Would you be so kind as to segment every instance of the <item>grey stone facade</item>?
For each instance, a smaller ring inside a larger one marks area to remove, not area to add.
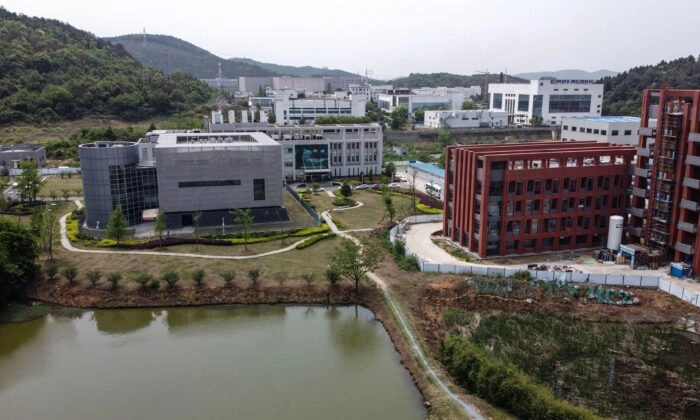
[[[36,162],[39,167],[44,165],[46,162],[46,151],[44,146],[33,144],[18,144],[16,145],[4,145],[0,146],[0,167],[7,167],[13,169],[19,168],[19,162],[26,160],[30,160]]]

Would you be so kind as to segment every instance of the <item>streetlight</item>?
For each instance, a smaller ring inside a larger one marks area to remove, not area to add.
[[[99,219],[96,223],[96,229],[99,230],[99,226],[100,224]]]

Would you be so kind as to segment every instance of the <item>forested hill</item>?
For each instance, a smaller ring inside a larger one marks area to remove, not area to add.
[[[183,73],[176,73],[168,77],[158,70],[144,67],[120,46],[114,45],[91,34],[58,21],[15,14],[0,7],[0,124],[54,120],[75,119],[90,115],[106,116],[126,120],[144,119],[154,115],[183,111],[208,101],[214,93],[208,86]]]
[[[147,35],[145,47],[142,34],[131,34],[103,39],[114,43],[122,44],[127,51],[143,64],[155,67],[166,72],[180,70],[199,78],[215,78],[218,74],[218,64],[221,64],[222,73],[225,78],[233,78],[241,76],[284,76],[307,77],[342,76],[356,76],[346,71],[308,66],[298,67],[259,62],[248,58],[233,58],[227,59],[219,57],[199,47],[181,39],[166,35]]]
[[[428,74],[416,73],[412,73],[408,76],[387,82],[396,87],[416,88],[423,87],[456,87],[460,86],[464,87],[475,86],[479,86],[483,87],[485,75],[460,75],[448,73],[432,73]],[[508,76],[507,83],[529,83],[528,80],[523,79],[512,76]],[[489,77],[489,83],[498,83],[500,80],[500,74],[491,74]]]
[[[668,62],[663,61],[656,65],[635,67],[612,77],[604,77],[598,82],[604,84],[603,115],[617,115],[640,116],[641,106],[642,91],[647,88],[662,88],[667,81],[671,88],[700,89],[700,63],[693,55]]]
[[[120,44],[135,58],[143,64],[157,68],[167,73],[179,70],[190,74],[198,78],[215,78],[218,74],[218,64],[221,63],[223,77],[246,76],[277,76],[276,72],[264,69],[256,64],[233,62],[219,57],[207,51],[181,39],[165,35],[147,35],[144,47],[143,35],[134,34],[120,36],[104,39],[113,43]]]

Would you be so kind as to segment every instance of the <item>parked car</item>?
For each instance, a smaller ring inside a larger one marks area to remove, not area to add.
[[[408,182],[408,180],[407,176],[403,175],[400,175],[400,181],[403,182]]]
[[[400,182],[393,182],[388,184],[388,187],[393,188],[400,188],[401,186]]]
[[[362,190],[369,189],[370,187],[369,185],[365,184],[360,184],[355,187],[356,190]]]
[[[307,188],[307,185],[304,183],[300,183],[295,186],[298,189],[303,189]]]

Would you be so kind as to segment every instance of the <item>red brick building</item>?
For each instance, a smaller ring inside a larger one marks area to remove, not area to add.
[[[697,233],[700,223],[700,90],[664,89],[646,89],[643,94],[637,158],[634,174],[629,220],[625,230],[628,242],[636,242],[659,251],[668,261],[689,263],[695,274],[700,273],[700,258],[697,253],[700,248],[700,237]]]
[[[446,155],[445,192],[443,234],[482,258],[499,256],[548,252],[605,246],[609,216],[624,215],[629,200],[630,173],[631,163],[636,151],[635,147],[585,141],[581,142],[548,142],[490,145],[459,145],[447,147]]]

